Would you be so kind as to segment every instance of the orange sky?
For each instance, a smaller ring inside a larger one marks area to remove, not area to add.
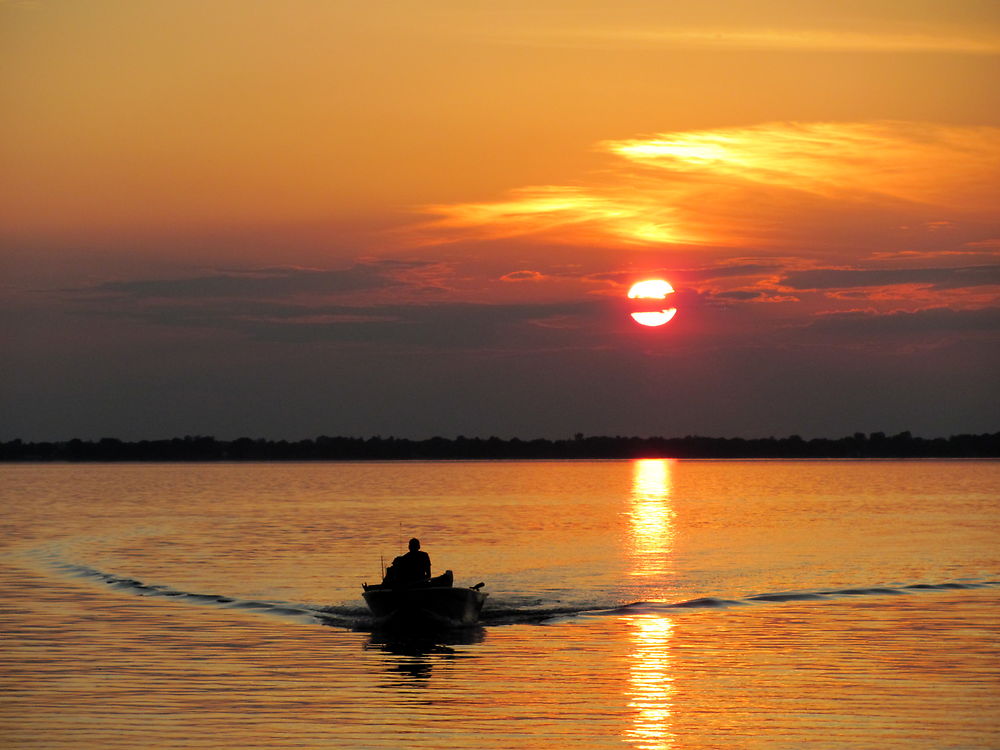
[[[86,340],[112,360],[182,351],[187,372],[220,365],[197,351],[207,340],[225,341],[234,369],[267,371],[317,345],[333,381],[342,366],[363,399],[365,369],[409,350],[433,351],[464,336],[413,334],[414,330],[464,331],[472,320],[489,334],[460,345],[448,372],[466,389],[487,355],[615,351],[624,359],[663,356],[659,346],[620,326],[616,302],[636,278],[663,274],[677,286],[680,312],[669,327],[670,351],[687,352],[691,393],[719,352],[741,350],[750,338],[784,355],[799,346],[906,352],[956,346],[984,384],[994,375],[1000,232],[1000,5],[990,0],[619,2],[591,0],[490,3],[442,0],[385,3],[95,0],[85,3],[10,0],[0,6],[0,249],[16,367],[9,386],[11,435],[127,431],[128,418],[78,406],[124,374],[102,370],[74,341]],[[480,408],[486,394],[465,393],[468,422],[441,420],[455,390],[441,393],[439,408],[409,415],[412,432],[629,430],[629,418],[566,409],[536,420],[502,420],[517,404]],[[987,394],[970,395],[953,422],[919,412],[949,378],[935,372],[881,421],[946,430],[984,413]],[[180,412],[196,423],[219,383],[177,370],[161,376]],[[753,409],[729,426],[721,419],[701,431],[808,431],[818,418],[804,401],[768,426]],[[160,419],[160,430],[228,432],[255,429],[235,397],[202,427]],[[358,409],[343,430],[404,433],[389,416]],[[259,427],[290,435],[337,428],[317,420],[272,418]],[[23,403],[54,396],[73,417],[36,419]],[[886,387],[925,362],[881,362]],[[639,376],[614,372],[613,358],[594,366],[611,389]],[[87,372],[93,387],[67,386],[51,373],[69,368]],[[859,396],[855,426],[888,429]],[[128,381],[135,405],[148,403],[149,371]],[[639,434],[672,431],[661,416],[635,422]],[[859,386],[846,374],[826,386],[848,400]],[[385,382],[382,400],[406,399],[409,383]],[[864,338],[865,325],[896,330],[892,342]],[[533,375],[519,366],[507,373],[530,393]],[[268,387],[243,379],[242,393],[260,398]],[[689,408],[682,431],[699,431],[698,411]],[[658,393],[654,364],[641,386]],[[794,330],[819,338],[789,341]],[[559,359],[568,374],[581,364]]]

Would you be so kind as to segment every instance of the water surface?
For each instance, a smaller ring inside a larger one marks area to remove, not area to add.
[[[1000,544],[1000,462],[678,461],[6,466],[2,471],[0,734],[6,747],[546,748],[555,746],[643,748],[988,748],[1000,746]],[[453,568],[459,586],[484,581],[490,596],[481,627],[416,642],[373,632],[359,590],[414,535],[420,537],[438,572]]]

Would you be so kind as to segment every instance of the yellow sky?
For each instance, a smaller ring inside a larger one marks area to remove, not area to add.
[[[1000,125],[995,89],[1000,47],[1000,6],[993,2],[636,2],[290,2],[93,0],[87,3],[40,1],[0,3],[0,92],[4,116],[0,122],[0,222],[6,238],[123,236],[353,221],[386,222],[417,206],[492,202],[525,185],[577,185],[608,166],[604,143],[781,122],[913,121],[963,125]]]

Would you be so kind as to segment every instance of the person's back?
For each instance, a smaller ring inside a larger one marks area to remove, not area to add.
[[[405,584],[422,583],[429,580],[431,576],[431,565],[429,555],[421,550],[419,540],[414,538],[409,541],[409,552],[394,559],[392,568],[394,572],[393,582]]]

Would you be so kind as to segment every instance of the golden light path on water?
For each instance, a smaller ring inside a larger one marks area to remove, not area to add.
[[[673,547],[674,535],[674,512],[671,502],[672,483],[671,479],[672,461],[663,459],[641,459],[634,462],[629,515],[629,526],[632,566],[629,574],[634,576],[663,578],[670,568],[670,553]]]
[[[626,731],[626,739],[641,750],[666,750],[673,747],[672,710],[674,688],[671,661],[672,620],[655,615],[643,614],[630,618],[629,705],[633,712],[631,727]],[[634,462],[629,518],[632,553],[631,575],[664,580],[669,576],[674,538],[674,512],[671,502],[671,460],[644,459]]]

